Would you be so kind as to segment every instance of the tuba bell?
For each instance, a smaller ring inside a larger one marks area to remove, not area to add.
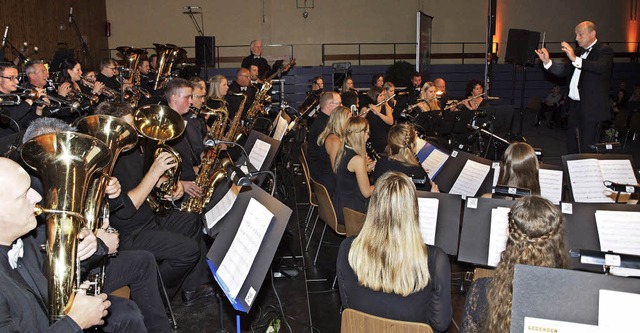
[[[141,135],[146,138],[143,149],[144,167],[145,172],[148,171],[156,157],[163,151],[168,152],[173,155],[177,165],[166,171],[163,175],[166,179],[159,187],[155,187],[147,199],[152,209],[157,213],[162,215],[167,213],[172,206],[163,198],[167,195],[171,195],[175,192],[177,184],[180,178],[182,160],[179,154],[171,147],[165,144],[165,142],[179,137],[185,131],[185,122],[179,114],[167,106],[162,105],[150,104],[138,108],[134,113],[134,126]]]
[[[185,50],[173,44],[161,44],[153,43],[156,48],[157,59],[157,63],[156,67],[157,71],[155,77],[153,89],[155,90],[163,88],[170,79],[172,67],[178,58]]]
[[[77,261],[77,241],[79,233],[84,225],[83,210],[85,189],[94,172],[107,166],[112,156],[107,146],[97,139],[84,134],[69,132],[61,132],[40,135],[26,142],[21,149],[21,156],[24,162],[38,173],[42,181],[45,192],[43,196],[43,210],[47,221],[48,287],[48,300],[49,318],[51,323],[60,319],[68,312],[73,301],[74,289],[79,287],[79,269]]]
[[[100,175],[93,178],[86,195],[84,210],[84,217],[88,228],[95,233],[99,227],[98,221],[107,185],[118,157],[121,152],[126,151],[134,147],[137,142],[137,134],[135,129],[123,120],[116,117],[105,115],[91,115],[79,119],[76,123],[79,132],[89,135],[96,138],[106,144],[112,155],[112,160],[102,171]]]

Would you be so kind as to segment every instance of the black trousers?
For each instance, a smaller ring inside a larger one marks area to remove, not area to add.
[[[106,268],[104,291],[106,293],[110,293],[119,288],[126,285],[130,287],[131,291],[131,298],[137,305],[144,318],[144,324],[149,332],[172,332],[161,297],[158,285],[156,261],[152,253],[141,250],[126,250],[124,251],[119,251],[116,256],[109,258]],[[137,332],[137,330],[131,330],[131,332]]]
[[[568,129],[567,132],[567,150],[569,154],[584,153],[592,152],[591,146],[598,142],[599,138],[601,122],[599,121],[593,121],[584,116],[580,101],[574,101],[569,99]]]

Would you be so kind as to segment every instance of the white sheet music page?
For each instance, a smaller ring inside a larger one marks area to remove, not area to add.
[[[600,242],[601,251],[612,251],[617,253],[621,253],[635,255],[640,255],[640,212],[618,211],[609,211],[599,210],[594,213]]]
[[[440,170],[446,161],[449,157],[449,155],[440,150],[436,148],[431,152],[425,160],[421,164],[424,170],[427,172],[430,179],[433,179]]]
[[[288,125],[287,121],[283,117],[279,115],[277,118],[277,121],[275,129],[273,134],[273,138],[279,141],[281,141],[286,132],[287,127]]]
[[[217,272],[218,276],[225,284],[231,297],[235,299],[246,279],[271,221],[274,215],[265,207],[259,202],[253,198],[251,198],[235,237],[227,253],[223,259]]]
[[[567,161],[567,164],[572,191],[575,202],[593,202],[610,203],[615,201],[608,196],[612,193],[603,184],[604,179],[597,159],[584,159],[580,160],[575,160]]]
[[[524,333],[540,333],[544,332],[563,333],[605,333],[598,326],[585,324],[561,321],[528,317],[524,317]]]
[[[640,304],[640,294],[607,290],[599,290],[599,300],[598,325],[602,332],[630,332],[640,328],[640,316],[638,316],[638,309],[637,305]]]
[[[490,236],[488,254],[488,265],[495,267],[500,261],[500,255],[505,250],[508,237],[508,214],[511,208],[503,207],[492,208],[491,218]]]
[[[541,196],[547,199],[553,203],[557,205],[561,202],[562,192],[562,186],[563,172],[559,170],[539,169],[539,181],[541,192]]]
[[[435,245],[435,240],[437,220],[439,203],[439,200],[435,198],[426,198],[418,197],[419,223],[420,229],[424,243],[430,245]]]
[[[237,196],[239,192],[239,186],[233,185],[227,192],[221,200],[213,206],[210,210],[205,213],[205,218],[208,229],[212,229],[231,209],[236,200]]]
[[[269,152],[271,145],[264,141],[257,139],[249,155],[249,160],[256,170],[260,170]]]
[[[631,164],[630,160],[599,160],[600,167],[604,180],[606,180],[621,184],[637,185],[637,180],[635,176],[633,168]]]
[[[479,163],[471,160],[467,160],[464,167],[449,192],[449,194],[457,194],[471,197],[475,196],[487,175],[490,170],[490,166]]]

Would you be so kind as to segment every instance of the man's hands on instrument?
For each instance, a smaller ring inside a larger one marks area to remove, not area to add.
[[[103,293],[96,296],[90,296],[85,293],[89,286],[89,282],[85,281],[76,292],[71,308],[67,315],[83,329],[86,329],[95,326],[105,324],[103,319],[108,313],[108,309],[112,303],[107,299],[107,295]]]
[[[546,65],[550,60],[550,58],[548,50],[545,48],[540,48],[542,49],[535,50],[535,52],[538,56],[541,61]]]
[[[95,84],[94,85],[92,89],[92,94],[97,95],[95,94],[100,94],[105,86],[103,82],[97,81],[93,83]]]
[[[202,190],[195,182],[191,181],[180,181],[182,184],[184,188],[184,193],[185,193],[192,197],[198,197],[198,198],[202,196]]]
[[[116,231],[112,232],[108,232],[107,230],[109,226],[109,220],[104,218],[103,225],[97,230],[96,236],[103,241],[108,248],[108,254],[113,254],[117,253],[119,245],[119,233]],[[111,229],[114,230],[116,229]]]
[[[169,200],[177,200],[181,198],[184,195],[185,191],[183,185],[181,181],[179,181],[176,183],[175,190],[172,195],[166,195],[164,198],[164,199]]]
[[[121,185],[116,177],[110,177],[105,192],[106,193],[108,198],[110,199],[114,199],[120,196],[121,192]]]
[[[160,153],[155,159],[149,170],[149,172],[156,176],[159,180],[156,186],[163,182],[161,178],[165,171],[166,171],[177,165],[177,162],[172,154],[165,151]]]
[[[97,250],[98,243],[96,237],[90,230],[86,228],[82,228],[82,229],[77,237],[81,240],[77,248],[77,255],[80,261],[85,260],[92,256]]]

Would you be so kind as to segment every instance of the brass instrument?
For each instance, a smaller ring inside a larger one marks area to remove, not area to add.
[[[202,195],[200,198],[191,196],[182,203],[181,210],[183,211],[201,213],[210,200],[217,185],[226,178],[225,167],[231,162],[228,158],[222,161],[223,168],[216,168],[220,146],[214,146],[205,148],[202,160],[195,182],[202,190]],[[228,122],[228,112],[224,100],[219,100],[223,102],[221,108],[217,109],[212,109],[203,105],[203,110],[199,111],[201,115],[207,115],[211,117],[217,118],[208,131],[207,137],[214,139],[222,139]]]
[[[121,53],[125,63],[125,71],[131,74],[126,81],[134,85],[131,87],[125,88],[125,98],[132,107],[136,107],[142,95],[144,95],[147,99],[151,97],[150,93],[140,87],[140,74],[138,68],[139,63],[143,56],[147,54],[147,50],[125,46],[115,48]],[[122,83],[124,87],[124,82],[122,82]]]
[[[21,95],[17,94],[13,94],[9,93],[11,94],[0,94],[0,106],[5,106],[18,105],[20,104],[22,100]]]
[[[271,96],[269,95],[269,91],[272,87],[271,81],[265,81],[262,86],[260,90],[256,94],[255,99],[252,104],[250,108],[249,108],[245,117],[248,121],[245,131],[249,131],[252,129],[259,114],[266,114],[265,108],[265,104],[271,103]]]
[[[73,111],[79,112],[81,106],[80,102],[76,101],[72,101],[47,95],[46,93],[41,93],[35,89],[29,89],[19,86],[17,87],[23,89],[23,91],[17,95],[23,98],[33,100],[34,103],[38,105],[46,105],[48,106],[61,108],[62,107],[69,107]],[[45,97],[50,101],[49,105],[44,101]],[[17,104],[21,104],[19,100]]]
[[[94,94],[87,94],[83,92],[79,89],[75,89],[73,85],[72,83],[70,93],[78,99],[78,102],[82,103],[82,101],[87,101],[91,106],[96,105],[99,103],[99,96]]]
[[[171,44],[160,44],[154,43],[156,50],[157,57],[156,68],[157,71],[155,76],[153,89],[155,90],[163,88],[170,79],[171,71],[172,67],[178,58],[178,57],[184,50],[175,45]]]
[[[113,157],[111,161],[102,171],[101,175],[93,178],[87,192],[86,197],[84,211],[84,217],[88,228],[95,233],[99,227],[98,222],[101,213],[100,209],[104,200],[105,192],[110,177],[118,157],[121,152],[126,151],[134,147],[138,141],[136,130],[130,125],[123,120],[116,117],[104,115],[91,115],[79,119],[75,125],[80,133],[84,133],[96,138],[106,144],[110,151]]]
[[[171,195],[175,192],[177,184],[180,178],[182,160],[178,152],[164,143],[178,137],[185,131],[185,122],[179,114],[167,106],[161,105],[151,104],[140,107],[134,112],[134,126],[139,133],[146,138],[143,152],[145,161],[144,164],[145,171],[148,170],[155,159],[163,150],[168,152],[173,155],[177,163],[174,167],[166,171],[163,175],[166,179],[160,186],[154,188],[147,200],[154,211],[159,214],[166,214],[172,206],[163,198],[167,195]]]
[[[114,89],[110,88],[105,85],[104,84],[102,88],[100,91],[101,94],[107,97],[110,101],[114,101],[119,98],[120,92]],[[96,82],[84,78],[80,78],[80,83],[85,86],[92,89],[94,88]]]
[[[237,96],[242,96],[243,99],[230,124],[229,123],[229,128],[227,132],[224,137],[224,140],[227,141],[237,142],[241,137],[241,136],[245,131],[241,126],[241,121],[247,99],[247,95],[240,93],[232,93],[232,95]]]
[[[49,318],[52,323],[62,318],[68,312],[73,301],[74,289],[79,287],[79,280],[77,251],[78,235],[84,225],[83,210],[85,189],[94,172],[106,167],[112,157],[108,147],[97,139],[84,134],[69,132],[42,134],[22,145],[21,156],[24,162],[38,173],[45,189],[43,204],[47,223],[48,285],[48,300]]]

